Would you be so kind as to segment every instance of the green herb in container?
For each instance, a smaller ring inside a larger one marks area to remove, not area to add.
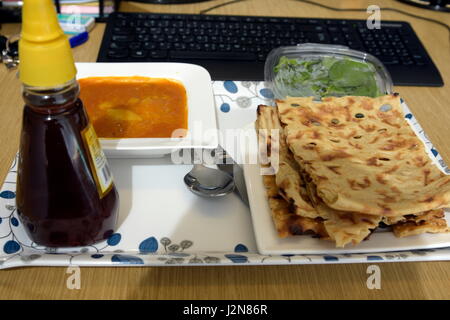
[[[319,101],[322,97],[331,96],[364,96],[375,97],[392,92],[392,81],[384,66],[374,57],[367,54],[340,46],[306,44],[293,47],[283,47],[273,50],[266,61],[265,74],[266,83],[274,92],[276,98],[282,99],[287,96],[298,97],[312,96]]]

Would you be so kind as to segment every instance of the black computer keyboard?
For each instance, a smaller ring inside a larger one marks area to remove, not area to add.
[[[168,61],[193,63],[206,67],[214,80],[264,80],[264,62],[268,53],[274,48],[302,43],[316,43],[345,45],[353,49],[368,52],[382,61],[390,72],[395,85],[428,86],[443,86],[443,81],[436,67],[410,25],[406,22],[394,21],[383,21],[380,29],[368,30],[365,20],[318,19],[241,16],[172,14],[136,13],[114,13],[109,17],[97,62],[135,62],[150,61],[155,62]]]

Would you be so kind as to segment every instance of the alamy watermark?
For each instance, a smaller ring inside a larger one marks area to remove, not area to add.
[[[371,265],[367,267],[366,273],[370,275],[369,276],[366,282],[367,288],[371,290],[376,289],[381,289],[381,270],[379,266],[377,265]]]
[[[202,164],[206,165],[229,164],[230,162],[229,158],[224,156],[218,149],[210,149],[192,148],[192,146],[201,145],[205,141],[210,141],[214,137],[226,145],[226,149],[229,154],[238,155],[234,160],[237,164],[257,164],[261,165],[260,170],[261,175],[273,175],[278,171],[280,154],[280,129],[253,129],[201,130],[202,123],[195,123],[191,131],[183,131],[177,130],[173,132],[171,139],[175,143],[171,155],[171,160],[173,164]]]
[[[81,272],[80,267],[76,266],[69,266],[66,270],[66,274],[70,274],[69,275],[66,281],[66,285],[67,289],[72,290],[76,289],[77,290],[81,289]]]
[[[367,13],[371,15],[366,19],[366,25],[369,30],[377,29],[381,29],[381,10],[379,6],[375,5],[371,5],[367,7]]]

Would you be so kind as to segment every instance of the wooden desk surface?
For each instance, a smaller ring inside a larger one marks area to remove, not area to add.
[[[0,297],[4,299],[450,299],[450,262],[423,262],[418,263],[389,263],[379,264],[382,274],[381,290],[369,290],[366,286],[368,264],[338,265],[217,267],[152,267],[130,268],[81,268],[81,290],[67,290],[66,285],[66,269],[57,267],[23,268],[0,271]],[[441,88],[398,87],[396,89],[404,98],[446,161],[450,164],[450,58],[449,34],[442,26],[391,12],[382,12],[382,19],[410,21],[444,78],[445,86]],[[16,72],[8,72],[0,65],[0,143],[2,150],[0,157],[0,181],[3,181],[11,161],[18,148],[22,103],[20,92],[20,84],[16,77]],[[348,18],[365,19],[368,15],[363,12],[337,12],[290,0],[248,0],[216,9],[209,13],[311,17]],[[394,6],[399,9],[438,20],[450,24],[450,14],[432,12],[411,7],[388,0],[367,1],[363,0],[332,1],[316,0],[328,5],[344,8],[364,8],[375,3],[382,7]],[[184,5],[145,5],[140,3],[124,2],[120,10],[180,13],[196,13],[226,0],[216,0],[203,3]],[[97,24],[87,43],[74,49],[76,61],[95,61],[105,25]],[[8,35],[19,32],[19,25],[2,25],[0,33]]]

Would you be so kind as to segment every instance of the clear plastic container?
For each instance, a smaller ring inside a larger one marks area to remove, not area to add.
[[[266,86],[272,90],[276,99],[283,99],[287,96],[301,97],[308,96],[314,96],[317,101],[326,96],[344,96],[348,95],[363,96],[375,96],[392,93],[393,89],[393,84],[389,73],[382,63],[375,57],[366,53],[350,49],[344,46],[307,43],[294,46],[280,47],[272,50],[267,57],[265,65],[265,78]]]

